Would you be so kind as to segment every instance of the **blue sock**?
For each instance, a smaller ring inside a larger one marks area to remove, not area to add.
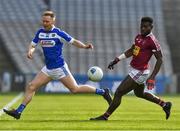
[[[15,110],[19,113],[22,113],[26,106],[27,105],[22,104]]]
[[[103,95],[105,93],[104,89],[96,89],[96,92],[94,93],[101,95]]]

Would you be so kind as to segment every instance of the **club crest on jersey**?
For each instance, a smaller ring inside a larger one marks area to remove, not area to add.
[[[136,38],[137,43],[141,43],[142,41],[142,39],[140,38]]]
[[[140,47],[135,45],[134,49],[133,50],[133,55],[136,56],[138,55],[140,51]]]
[[[42,47],[51,47],[55,46],[55,41],[53,40],[41,40],[40,42]]]
[[[52,37],[56,37],[56,34],[54,33],[51,34]]]

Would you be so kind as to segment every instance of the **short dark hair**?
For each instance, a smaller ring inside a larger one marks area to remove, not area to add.
[[[148,23],[153,24],[153,19],[150,17],[142,17],[141,19],[141,23],[144,22],[150,22]]]
[[[43,14],[43,16],[49,16],[54,19],[55,17],[55,15],[53,11],[45,11]]]

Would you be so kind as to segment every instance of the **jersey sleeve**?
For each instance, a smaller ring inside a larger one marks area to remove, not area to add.
[[[67,42],[71,44],[73,43],[74,39],[74,38],[64,31],[60,31],[59,29],[58,34],[59,38],[60,36],[60,40],[63,39]]]
[[[151,49],[152,47],[152,52],[154,52],[161,51],[161,47],[159,42],[154,36],[152,39],[152,44]]]
[[[33,46],[37,46],[37,45],[39,41],[39,36],[40,30],[38,30],[35,35],[31,43]]]

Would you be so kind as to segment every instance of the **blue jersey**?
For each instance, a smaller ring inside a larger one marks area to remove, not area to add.
[[[62,54],[63,44],[62,39],[63,41],[63,39],[69,43],[71,43],[73,42],[73,38],[68,34],[65,32],[54,26],[53,27],[50,31],[46,31],[42,28],[38,30],[31,44],[35,46],[39,43],[41,44],[45,58],[45,62],[46,66],[48,69],[52,69],[60,67],[64,65],[64,59]]]

